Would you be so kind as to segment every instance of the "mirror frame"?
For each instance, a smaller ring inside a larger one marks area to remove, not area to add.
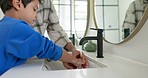
[[[144,14],[139,22],[135,28],[128,37],[118,43],[113,43],[109,41],[104,38],[102,39],[106,42],[112,44],[118,45],[126,42],[135,36],[143,26],[147,20],[148,18],[148,6],[147,6],[145,11]],[[94,0],[93,2],[93,15],[94,23],[96,28],[99,29],[97,23],[96,24],[96,19],[94,7]]]

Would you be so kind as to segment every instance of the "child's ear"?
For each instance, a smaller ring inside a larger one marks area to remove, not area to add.
[[[20,9],[22,5],[22,1],[20,0],[12,0],[12,4],[13,6],[16,10],[20,10]]]

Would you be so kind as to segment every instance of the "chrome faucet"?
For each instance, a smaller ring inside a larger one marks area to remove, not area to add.
[[[104,58],[103,53],[103,39],[102,35],[103,29],[97,29],[91,28],[89,29],[96,30],[97,30],[97,36],[92,36],[84,37],[80,40],[79,45],[82,45],[83,41],[88,40],[97,40],[97,58]]]

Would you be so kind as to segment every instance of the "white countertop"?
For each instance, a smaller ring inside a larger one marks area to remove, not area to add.
[[[101,68],[83,69],[66,70],[62,70],[46,71],[42,70],[43,62],[43,60],[32,59],[28,60],[25,64],[15,67],[11,69],[1,76],[1,78],[34,78],[148,78],[148,65],[143,65],[145,64],[140,63],[127,59],[116,56],[111,55],[107,54],[104,54],[104,58],[95,58],[96,56],[96,54],[95,53],[85,52],[88,56],[90,56],[97,60],[101,63],[109,67]]]
[[[134,61],[130,59],[124,58],[117,56],[109,54],[104,54],[104,58],[100,59],[101,58],[94,58],[96,59],[101,63],[102,63],[108,66],[108,68],[110,68],[112,70],[117,72],[120,77],[127,78],[148,78],[148,65]],[[86,52],[86,54],[92,56],[90,57],[95,57],[96,55],[97,54],[93,53]]]

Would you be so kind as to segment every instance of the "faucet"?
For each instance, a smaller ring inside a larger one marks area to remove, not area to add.
[[[96,30],[97,30],[97,36],[92,36],[84,37],[80,40],[79,45],[82,45],[83,41],[88,40],[97,40],[97,56],[95,57],[100,58],[104,58],[103,53],[103,39],[102,35],[103,29],[97,29],[91,28],[89,29]]]

